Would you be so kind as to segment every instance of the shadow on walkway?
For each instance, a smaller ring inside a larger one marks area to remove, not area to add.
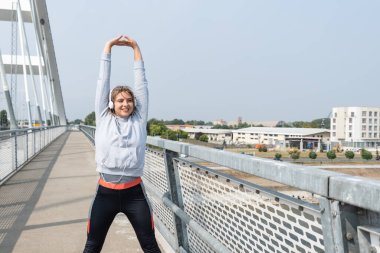
[[[18,253],[33,252],[44,253],[59,252],[72,253],[82,252],[86,239],[86,231],[88,211],[96,191],[98,176],[95,169],[94,150],[87,138],[81,132],[74,131],[63,134],[4,184],[0,188],[0,253]],[[112,253],[121,252],[142,252],[134,232],[126,216],[118,214],[115,219],[108,233],[102,252]]]
[[[27,164],[22,170],[7,181],[0,189],[0,252],[12,252],[14,247],[20,236],[36,204],[39,199],[53,167],[57,160],[68,138],[69,133],[65,133],[52,143],[40,154],[35,158],[32,163]]]

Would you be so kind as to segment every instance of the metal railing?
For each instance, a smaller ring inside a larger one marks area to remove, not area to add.
[[[66,126],[56,126],[54,127],[48,127],[34,128],[0,131],[0,185],[4,183],[7,179],[21,168],[53,141],[68,129]]]
[[[332,252],[380,252],[380,215],[380,181],[323,170],[317,168],[259,158],[152,137],[148,137],[144,173],[144,184],[153,207],[156,226],[175,252]],[[281,183],[312,194],[318,201],[313,204],[258,185],[241,180],[217,170],[201,166],[204,161]],[[82,131],[86,131],[86,135],[93,139],[93,128],[80,127]]]
[[[96,127],[91,126],[79,125],[79,130],[83,132],[86,136],[91,141],[94,146],[95,144],[95,135]]]

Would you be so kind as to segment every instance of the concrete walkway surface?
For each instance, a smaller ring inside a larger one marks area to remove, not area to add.
[[[63,134],[4,184],[0,188],[0,253],[6,253],[10,252],[19,253],[31,252],[36,253],[82,252],[86,239],[86,231],[88,211],[95,194],[98,177],[95,170],[94,153],[93,147],[82,133],[73,131]],[[115,219],[109,231],[102,252],[110,253],[127,252],[142,252],[130,223],[124,215],[119,214]]]

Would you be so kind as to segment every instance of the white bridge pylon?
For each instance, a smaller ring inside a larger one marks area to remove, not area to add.
[[[49,121],[53,125],[66,125],[66,117],[56,59],[54,49],[50,25],[45,0],[0,0],[0,21],[8,22],[12,27],[12,32],[10,40],[11,48],[11,53],[4,54],[6,48],[0,48],[0,79],[7,105],[10,121],[11,129],[17,128],[17,120],[25,120],[23,119],[15,119],[14,110],[18,111],[23,109],[17,107],[20,98],[17,97],[17,104],[14,97],[17,92],[11,93],[6,76],[11,76],[11,86],[14,91],[18,85],[16,75],[23,75],[25,99],[25,103],[27,107],[28,119],[28,127],[47,125]],[[25,30],[25,24],[29,24],[34,32],[33,38],[29,38]],[[37,112],[32,120],[31,104],[33,104]],[[30,55],[30,48],[35,49],[35,55]],[[42,110],[39,108],[42,103]]]

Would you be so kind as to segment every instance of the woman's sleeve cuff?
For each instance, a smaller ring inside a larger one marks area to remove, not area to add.
[[[111,53],[102,53],[101,59],[103,60],[110,61],[111,59]]]
[[[144,64],[143,60],[137,60],[139,61],[134,61],[134,69],[137,69],[144,68]]]

